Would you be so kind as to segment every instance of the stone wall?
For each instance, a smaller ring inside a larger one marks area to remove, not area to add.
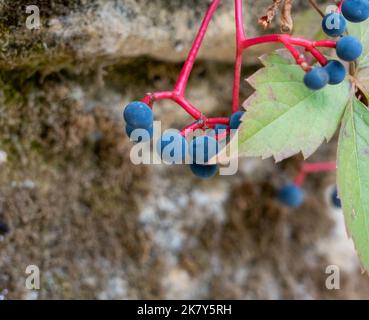
[[[0,223],[9,227],[9,233],[0,236],[0,296],[10,299],[83,298],[116,299],[139,298],[202,298],[257,299],[366,298],[369,280],[362,274],[351,241],[347,240],[341,212],[331,209],[326,193],[336,178],[332,174],[313,176],[307,180],[307,200],[302,208],[295,210],[284,209],[275,199],[277,187],[294,176],[301,161],[300,156],[277,165],[270,160],[240,159],[240,171],[236,176],[216,178],[210,181],[199,181],[184,167],[150,166],[134,166],[129,159],[130,144],[123,133],[122,108],[129,101],[141,98],[145,92],[172,88],[208,1],[119,0],[111,1],[57,0],[32,1],[41,8],[41,30],[31,31],[25,27],[27,1],[0,1],[0,151]],[[223,1],[202,49],[188,88],[188,99],[209,115],[228,115],[231,102],[234,47],[233,1]],[[160,103],[154,113],[168,127],[179,128],[190,121],[182,110],[170,103]],[[320,26],[313,12],[308,10],[304,0],[297,3],[296,33],[310,35]],[[260,0],[253,6],[254,1],[247,1],[247,31],[253,35],[260,32],[255,21],[270,1]],[[25,288],[25,268],[31,264],[39,266],[41,273],[41,291],[30,291]],[[327,265],[339,265],[341,272],[341,290],[329,291],[325,286]],[[245,54],[244,78],[256,71],[258,56],[272,48],[264,46]],[[323,146],[312,160],[334,160],[335,141]],[[241,95],[244,100],[252,91],[244,82]]]

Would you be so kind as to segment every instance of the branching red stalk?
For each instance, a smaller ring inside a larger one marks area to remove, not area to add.
[[[301,66],[304,71],[308,71],[311,69],[304,56],[296,47],[304,48],[306,52],[308,52],[322,65],[327,64],[327,59],[318,48],[336,48],[336,41],[330,40],[325,40],[315,41],[291,36],[287,34],[275,34],[252,38],[248,38],[244,29],[243,8],[243,4],[242,0],[235,0],[236,40],[236,58],[234,72],[234,76],[232,106],[232,113],[236,112],[240,109],[239,97],[243,56],[243,52],[247,49],[254,46],[269,43],[280,43],[291,53],[297,64]],[[185,98],[185,93],[188,81],[195,62],[211,20],[219,5],[221,0],[213,0],[210,5],[201,25],[200,29],[197,35],[173,90],[146,94],[142,101],[152,107],[155,101],[166,100],[170,100],[176,103],[184,109],[188,114],[192,116],[195,122],[184,128],[181,132],[182,136],[187,136],[192,132],[199,129],[213,128],[218,124],[222,124],[229,125],[229,118],[208,118]],[[334,170],[336,170],[336,163],[305,163],[295,181],[296,185],[301,186],[304,182],[306,174]],[[340,12],[342,5],[342,0],[338,6]],[[218,138],[225,138],[220,135]]]
[[[301,66],[307,72],[310,68],[304,57],[294,46],[302,47],[313,55],[321,65],[325,65],[327,61],[326,57],[316,48],[320,47],[333,48],[336,46],[336,42],[332,40],[313,41],[291,36],[287,34],[279,34],[269,35],[253,38],[247,38],[244,27],[243,12],[243,5],[242,0],[235,0],[236,38],[236,57],[234,77],[232,107],[232,113],[236,112],[240,109],[239,97],[243,56],[243,52],[250,47],[257,45],[274,42],[283,44],[295,59],[297,64]],[[173,90],[168,92],[164,92],[150,93],[146,95],[143,101],[152,107],[155,101],[164,100],[171,100],[175,102],[179,105],[196,120],[200,120],[203,128],[210,127],[215,124],[227,124],[230,122],[222,118],[208,119],[194,106],[185,98],[185,92],[190,75],[211,20],[219,5],[221,0],[213,0],[205,16],[193,45],[185,62],[176,84]],[[218,123],[213,122],[220,120]]]

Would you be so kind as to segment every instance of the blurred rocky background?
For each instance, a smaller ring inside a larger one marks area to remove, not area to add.
[[[142,98],[145,92],[170,89],[173,85],[209,2],[205,0],[34,0],[0,0],[0,299],[88,299],[187,298],[268,299],[367,298],[369,280],[361,271],[352,243],[347,237],[341,211],[332,209],[328,195],[334,183],[334,174],[310,176],[306,185],[307,198],[303,207],[295,210],[284,209],[275,199],[276,190],[283,183],[293,178],[302,159],[298,157],[277,165],[271,160],[241,159],[238,175],[201,181],[194,177],[186,167],[150,166],[133,166],[129,157],[131,145],[123,133],[122,109],[129,101]],[[230,115],[234,49],[233,0],[224,0],[214,19],[192,75],[187,98],[209,115]],[[308,7],[307,1],[297,1],[294,11],[297,34],[310,37],[319,30],[319,16]],[[165,127],[181,128],[190,121],[185,113],[171,103],[161,103],[155,106],[155,117],[162,120]],[[256,21],[269,4],[269,0],[248,1],[246,3],[247,31],[251,36],[261,32]],[[263,46],[245,53],[244,79],[259,67],[257,56],[274,49],[269,46]],[[41,291],[28,291],[25,286],[27,265],[38,265],[41,273]],[[27,5],[36,5],[40,8],[41,29],[31,31],[26,27]],[[329,264],[340,268],[340,290],[327,290],[325,283]],[[334,160],[336,141],[324,145],[312,160]],[[243,100],[253,91],[244,81],[241,92]]]

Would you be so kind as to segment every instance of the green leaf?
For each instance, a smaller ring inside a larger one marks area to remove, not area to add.
[[[366,96],[369,101],[369,19],[361,23],[354,23],[348,22],[348,32],[359,39],[363,45],[363,53],[359,59],[357,60],[358,64],[356,73],[355,77],[357,81],[358,86]]]
[[[291,58],[288,61],[288,54],[290,58],[291,57],[290,53],[287,50],[281,49],[270,54],[266,54],[262,56],[259,58],[263,65],[267,67],[272,66],[277,64],[288,65],[292,63],[293,62]]]
[[[358,59],[359,66],[362,67],[368,67],[369,65],[369,19],[361,23],[353,23],[349,22],[348,25],[348,30],[349,34],[354,36],[356,37],[362,42],[363,46],[363,52],[362,56]]]
[[[247,81],[257,90],[244,104],[247,111],[240,128],[239,137],[239,153],[247,156],[267,158],[272,156],[278,161],[285,159],[301,151],[305,157],[310,156],[320,145],[325,139],[330,140],[337,129],[350,96],[350,86],[348,81],[336,86],[328,86],[324,89],[319,91],[312,91],[306,88],[303,82],[304,73],[299,66],[283,63],[272,54],[270,59],[264,57],[263,61],[266,67],[260,70]]]
[[[339,191],[345,216],[347,228],[355,243],[356,248],[361,259],[363,265],[368,272],[369,268],[369,112],[366,106],[355,98],[349,104],[343,120],[340,135],[338,151],[338,179]]]

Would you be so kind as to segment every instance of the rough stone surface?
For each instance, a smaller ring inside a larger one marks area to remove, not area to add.
[[[278,187],[293,177],[302,160],[298,157],[277,165],[270,161],[240,159],[240,171],[236,176],[216,178],[210,181],[198,181],[185,167],[149,166],[134,166],[129,159],[131,145],[123,134],[122,107],[129,101],[141,98],[146,91],[165,90],[173,86],[187,48],[191,42],[207,1],[96,1],[33,1],[41,7],[43,28],[30,34],[24,27],[26,1],[0,1],[1,18],[0,87],[0,222],[9,226],[9,234],[0,235],[0,299],[95,298],[99,299],[176,298],[260,299],[367,298],[369,283],[367,276],[361,275],[357,257],[344,229],[342,213],[329,207],[328,195],[334,180],[334,174],[312,176],[307,181],[307,200],[301,209],[292,211],[282,207],[274,198]],[[195,67],[188,90],[188,99],[209,115],[228,115],[231,98],[233,44],[232,1],[224,1],[201,56],[202,60]],[[167,101],[154,107],[156,118],[163,120],[164,126],[180,128],[190,121],[184,112]],[[30,291],[25,288],[25,270],[28,265],[37,265],[41,272],[41,291]],[[337,264],[341,272],[341,290],[326,290],[326,267]],[[335,141],[322,147],[312,160],[334,160]],[[251,24],[269,1],[262,0],[249,16],[248,28],[253,34],[257,30]],[[259,52],[254,51],[244,70],[245,78],[257,67],[252,64]],[[252,90],[243,83],[242,98],[246,98]],[[302,12],[303,6],[299,6],[300,17],[311,16]],[[311,30],[302,24],[297,30]]]
[[[27,67],[48,72],[67,67],[73,68],[90,66],[111,64],[121,59],[145,55],[157,59],[164,60],[181,61],[187,54],[187,50],[193,40],[209,2],[196,0],[187,1],[175,0],[166,1],[160,0],[117,0],[113,1],[99,0],[86,1],[44,0],[33,1],[32,4],[40,7],[41,27],[37,30],[28,30],[26,23],[27,19],[26,8],[28,4],[25,0],[15,0],[0,2],[0,40],[3,49],[0,56],[0,67],[9,68]],[[234,15],[233,0],[222,1],[206,37],[206,42],[200,53],[200,58],[230,61],[234,58]],[[270,2],[269,0],[258,0],[258,6],[253,5],[254,1],[248,0],[245,4],[246,30],[248,35],[253,36],[260,32],[256,18],[265,13],[265,9]],[[256,50],[247,59],[254,62],[260,51]],[[304,32],[311,36],[311,29]],[[305,0],[295,2],[304,4]]]

